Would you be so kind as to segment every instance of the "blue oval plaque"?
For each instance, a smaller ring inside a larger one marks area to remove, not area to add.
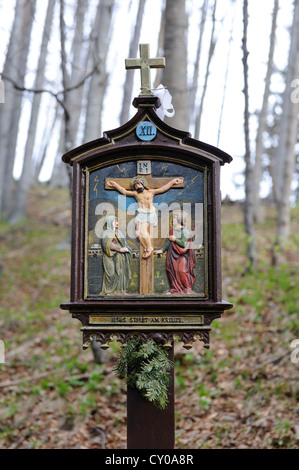
[[[156,135],[157,131],[156,126],[151,122],[147,121],[143,121],[138,124],[138,125],[136,129],[136,134],[138,138],[144,141],[149,141],[153,140]]]

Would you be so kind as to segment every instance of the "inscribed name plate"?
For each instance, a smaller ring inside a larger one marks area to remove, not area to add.
[[[204,325],[204,315],[171,315],[119,315],[89,315],[89,325],[99,325],[110,329],[114,329],[120,327],[135,327],[139,329],[143,327],[147,328],[150,326],[151,329],[157,329],[161,328],[161,324],[164,328],[170,327],[171,329],[178,327],[180,330],[182,326],[187,326],[191,329],[201,329],[201,325]]]

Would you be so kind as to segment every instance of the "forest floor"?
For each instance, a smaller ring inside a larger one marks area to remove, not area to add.
[[[90,349],[83,351],[80,324],[58,306],[69,299],[70,251],[64,244],[70,233],[71,214],[68,194],[64,191],[39,187],[32,191],[27,221],[14,226],[2,223],[0,227],[0,255],[3,265],[1,277],[0,338],[5,342],[5,364],[0,364],[0,449],[7,449],[126,449],[126,386],[113,372],[117,354],[117,342],[106,351],[106,362],[101,365],[95,364]],[[298,354],[291,348],[291,342],[299,337],[298,317],[299,255],[299,207],[292,209],[292,235],[288,250],[286,264],[276,268],[271,265],[271,251],[275,233],[275,212],[267,208],[265,221],[257,227],[258,264],[254,272],[245,274],[246,258],[246,241],[240,204],[229,204],[222,207],[222,237],[223,299],[233,303],[234,307],[212,323],[211,346],[208,351],[198,342],[187,352],[179,343],[175,345],[176,449],[225,449],[234,448],[267,449],[293,449],[299,447],[298,370]]]

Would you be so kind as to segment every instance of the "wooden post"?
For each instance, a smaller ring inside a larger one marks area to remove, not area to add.
[[[143,248],[141,244],[139,244],[140,250],[140,281],[139,294],[154,294],[154,261],[153,252],[148,258],[144,259],[143,257]]]
[[[173,449],[175,442],[175,427],[174,400],[175,396],[174,391],[174,368],[170,372],[172,377],[172,381],[169,387],[169,402],[167,406],[163,411],[159,409],[142,397],[138,390],[128,387],[127,394],[127,449]],[[172,348],[169,352],[169,358],[173,360],[174,353]]]

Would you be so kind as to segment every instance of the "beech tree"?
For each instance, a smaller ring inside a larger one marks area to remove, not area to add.
[[[242,40],[243,58],[244,92],[245,103],[244,104],[244,125],[245,147],[245,190],[244,213],[245,228],[247,235],[247,256],[249,263],[248,269],[250,270],[255,264],[256,257],[255,248],[254,211],[254,197],[253,199],[254,189],[253,168],[250,147],[249,118],[249,96],[248,73],[248,54],[247,43],[248,21],[248,0],[244,0],[243,5],[243,36]]]
[[[61,68],[63,80],[63,118],[60,123],[61,129],[57,155],[56,157],[51,180],[51,187],[68,187],[71,182],[71,173],[66,165],[61,160],[61,156],[76,145],[83,142],[77,142],[77,137],[80,119],[82,112],[84,85],[86,78],[89,74],[87,71],[88,49],[83,47],[84,43],[84,23],[88,7],[88,0],[77,0],[76,4],[74,28],[70,58],[67,57],[66,50],[66,44],[67,30],[64,19],[64,15],[65,5],[63,0],[60,4],[60,27],[61,49]]]
[[[219,146],[220,137],[221,133],[222,122],[224,106],[226,95],[228,80],[228,75],[230,66],[230,62],[231,52],[233,40],[233,36],[235,21],[236,2],[232,1],[233,7],[233,12],[229,37],[229,44],[228,48],[227,61],[224,78],[223,94],[222,96],[220,112],[218,127],[217,140],[217,146]]]
[[[41,93],[34,93],[33,97],[30,120],[24,155],[22,172],[16,188],[14,204],[10,217],[10,222],[16,222],[24,215],[27,203],[28,194],[32,178],[32,159],[36,134],[41,98]],[[42,89],[44,85],[44,75],[48,44],[50,38],[55,2],[55,0],[49,0],[45,21],[44,29],[36,75],[34,89]]]
[[[260,185],[262,177],[262,157],[264,149],[264,143],[263,136],[267,127],[268,105],[270,93],[270,85],[273,69],[273,61],[276,38],[276,27],[279,4],[279,0],[274,0],[274,5],[273,10],[269,52],[267,70],[265,80],[262,107],[260,113],[259,112],[258,125],[256,139],[254,173],[254,184],[255,186],[253,195],[254,199],[254,217],[256,221],[261,221],[262,216],[261,209],[261,203],[259,194],[260,192]]]
[[[189,91],[189,126],[191,124],[195,109],[196,97],[198,80],[199,76],[199,69],[201,57],[203,37],[205,28],[206,20],[208,5],[208,0],[204,0],[201,9],[201,19],[199,29],[199,36],[197,46],[196,56],[194,66],[192,82]]]
[[[186,12],[185,0],[166,0],[165,15],[165,26],[164,49],[164,53],[166,61],[166,68],[163,69],[162,80],[163,85],[167,87],[172,97],[172,103],[175,110],[175,114],[168,123],[173,126],[187,131],[188,125],[188,113],[187,109],[188,101],[187,78],[187,32],[188,24]],[[165,118],[166,123],[168,118]]]
[[[106,69],[106,60],[109,47],[110,31],[114,2],[114,0],[99,0],[95,23],[94,31],[97,33],[92,58],[93,64],[91,68],[95,68],[95,70],[91,77],[89,85],[85,125],[84,140],[85,142],[93,140],[101,136],[101,118],[105,91],[108,77]]]
[[[125,123],[129,117],[129,113],[131,105],[132,93],[134,77],[134,70],[126,70],[126,77],[124,85],[124,93],[121,113],[120,116],[120,124]],[[146,0],[139,0],[139,4],[135,26],[133,35],[131,41],[129,51],[129,57],[132,58],[136,57],[138,52],[139,39],[141,30]]]
[[[194,137],[198,139],[200,133],[201,117],[202,117],[203,109],[207,88],[211,62],[214,52],[216,44],[216,41],[214,36],[216,19],[216,14],[217,0],[214,0],[214,3],[212,17],[212,28],[209,47],[207,64],[204,83],[201,99],[198,111],[196,114],[195,124]]]
[[[1,195],[0,208],[2,213],[8,215],[11,203],[13,191],[13,170],[15,159],[16,147],[21,111],[21,105],[23,96],[22,92],[16,89],[10,81],[6,80],[7,84],[5,92],[6,95],[5,104],[0,107],[0,129],[1,147],[0,168],[2,180],[0,186]],[[36,0],[17,0],[15,11],[14,21],[12,27],[8,49],[2,75],[4,79],[8,77],[17,84],[24,85],[24,81],[32,27],[36,2]]]
[[[61,127],[60,143],[56,157],[57,166],[52,176],[53,184],[57,174],[61,185],[63,171],[69,183],[68,167],[61,163],[61,154],[76,146],[101,136],[101,118],[108,77],[106,60],[112,37],[120,32],[113,28],[114,15],[120,11],[123,4],[120,0],[65,0],[41,2],[48,10],[41,39],[41,51],[36,50],[40,41],[31,41],[32,22],[40,20],[40,10],[35,8],[37,0],[15,0],[15,13],[10,35],[7,33],[7,50],[1,77],[5,83],[5,103],[0,105],[0,136],[1,140],[0,157],[0,210],[8,215],[14,202],[11,220],[17,220],[24,212],[29,186],[32,181],[32,155],[36,156],[34,176],[38,174],[47,152],[47,145],[52,144]],[[294,180],[295,162],[295,147],[298,129],[298,103],[292,103],[291,97],[293,90],[291,83],[299,75],[298,64],[298,0],[294,0],[294,21],[291,31],[287,72],[279,71],[286,82],[285,94],[279,96],[280,102],[273,107],[273,93],[278,91],[270,89],[271,77],[273,73],[275,44],[280,30],[276,28],[279,2],[274,0],[268,59],[262,104],[258,117],[258,126],[256,136],[249,132],[249,85],[253,71],[248,69],[247,28],[254,23],[254,18],[248,18],[248,0],[244,2],[243,63],[245,107],[244,114],[244,128],[246,175],[246,196],[244,218],[249,241],[254,242],[253,216],[257,217],[259,187],[263,177],[263,160],[265,148],[272,137],[273,144],[267,154],[273,153],[271,160],[271,174],[273,178],[273,187],[279,215],[277,223],[277,243],[283,239],[287,240],[289,231],[291,185]],[[184,0],[165,0],[160,2],[162,11],[159,35],[156,39],[157,56],[166,56],[166,68],[157,70],[155,86],[161,83],[169,89],[176,114],[170,119],[166,118],[170,125],[186,130],[195,124],[194,138],[199,138],[200,124],[210,103],[207,91],[213,70],[210,66],[215,50],[217,29],[228,17],[219,18],[223,3],[214,1],[188,2]],[[25,130],[21,112],[24,101],[24,92],[31,93],[32,104],[28,135],[24,140],[24,161],[20,181],[14,181],[13,172],[17,150],[17,137]],[[138,57],[138,44],[141,33],[146,24],[143,18],[146,0],[139,0],[135,23],[132,28],[129,56]],[[120,124],[127,120],[132,98],[132,72],[126,73],[123,108],[120,112]],[[46,77],[45,67],[49,40],[54,40],[60,39],[60,45],[51,57],[51,62],[56,69],[52,82]],[[27,64],[29,50],[39,57],[34,84],[30,90],[26,86]],[[229,87],[229,67],[243,65],[228,63],[224,77],[222,102],[218,99],[220,112],[217,147],[224,117],[223,106]],[[187,12],[191,15],[200,13],[194,49],[187,42],[189,36]],[[232,19],[230,34],[222,35],[220,40],[227,40],[233,48],[237,32]],[[37,140],[36,131],[41,113],[48,115],[47,123]],[[227,5],[239,20],[237,2],[227,0]],[[58,27],[56,16],[51,28],[51,8],[53,13],[54,3],[59,14],[60,21]],[[275,123],[275,136],[271,137],[269,129],[269,116]],[[47,93],[56,99],[46,103],[41,99],[42,93]],[[73,24],[68,23],[69,13],[74,16]],[[194,53],[194,63],[190,64],[191,49]],[[254,249],[250,256],[250,263],[254,261]],[[269,131],[267,141],[264,137],[265,130]],[[198,83],[204,84],[199,94]],[[206,61],[204,68],[202,61],[205,52]],[[188,84],[187,67],[189,62],[189,80]],[[285,8],[280,1],[280,9]],[[209,7],[212,15],[207,15]],[[207,44],[205,51],[202,44]],[[199,81],[199,70],[202,76]]]
[[[290,44],[287,69],[286,74],[286,83],[283,97],[282,114],[280,120],[280,125],[279,142],[275,157],[274,182],[277,199],[278,211],[276,241],[273,252],[273,261],[276,263],[284,262],[284,257],[286,245],[289,239],[291,210],[290,202],[291,190],[295,166],[295,148],[298,138],[298,119],[299,105],[298,100],[292,99],[292,81],[299,76],[299,0],[294,0],[294,9],[293,22],[290,35]]]

